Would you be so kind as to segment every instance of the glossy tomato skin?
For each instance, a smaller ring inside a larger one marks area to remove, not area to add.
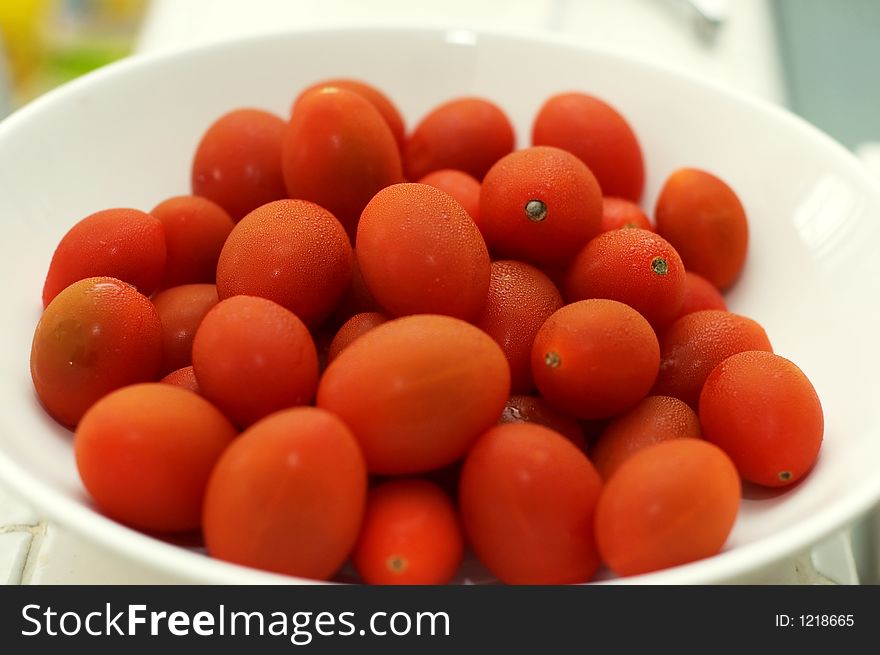
[[[403,150],[405,143],[405,126],[403,118],[398,109],[388,96],[376,87],[362,80],[347,78],[330,78],[318,82],[308,87],[299,94],[291,110],[292,114],[299,99],[316,90],[326,87],[333,87],[343,89],[357,93],[370,102],[378,111],[389,127],[400,150]]]
[[[396,475],[419,473],[443,467],[461,457],[478,435],[497,422],[509,394],[510,372],[504,353],[490,337],[477,328],[461,320],[439,315],[416,315],[390,321],[371,330],[352,343],[331,362],[320,381],[317,397],[317,406],[337,414],[353,431],[362,449],[371,473]]]
[[[728,309],[725,299],[718,289],[710,282],[696,273],[685,271],[685,289],[683,301],[676,318],[698,311],[711,309],[727,311]]]
[[[84,485],[100,509],[113,518],[141,530],[165,532],[194,530],[200,526],[205,487],[216,461],[237,435],[235,428],[215,407],[197,395],[167,384],[149,383],[128,386],[108,394],[90,408],[77,426],[74,445],[77,467]]]
[[[652,445],[634,454],[622,463],[603,488],[595,513],[596,539],[602,559],[611,570],[621,576],[635,575],[684,564],[717,554],[722,548],[732,530],[739,508],[741,489],[739,476],[728,456],[717,446],[699,439],[677,439]]]
[[[479,228],[481,224],[479,206],[481,182],[467,173],[453,169],[442,169],[429,173],[417,181],[422,184],[433,186],[449,194],[467,211]]]
[[[251,426],[223,454],[212,473],[206,493],[203,516],[203,530],[209,555],[220,559],[273,572],[321,580],[329,579],[344,563],[355,544],[362,521],[367,489],[367,477],[362,455],[350,431],[339,419],[325,411],[308,406],[278,412]]]
[[[450,582],[463,558],[464,539],[455,507],[448,495],[435,483],[422,479],[398,479],[380,483],[369,491],[362,530],[352,556],[354,566],[367,584],[409,584],[438,585]]]
[[[463,171],[480,181],[494,163],[513,150],[515,142],[514,131],[509,119],[501,108],[493,102],[477,97],[454,98],[436,107],[418,123],[409,137],[404,151],[405,169],[408,180],[417,180],[434,171],[450,168]]]
[[[86,278],[104,276],[117,278],[135,287],[142,293],[148,296],[153,293],[160,284],[167,257],[164,231],[161,222],[153,216],[135,209],[115,208],[100,211],[85,217],[66,233],[56,248],[51,261],[43,289],[43,307],[47,306],[60,292],[73,283]]]
[[[281,153],[286,122],[277,116],[259,109],[243,108],[231,111],[217,119],[203,135],[197,147],[192,165],[191,184],[193,194],[209,199],[221,207],[236,221],[261,205],[287,196],[281,169]]]
[[[625,461],[633,454],[651,445],[672,439],[685,438],[701,438],[701,429],[698,416],[687,404],[676,398],[665,396],[648,396],[632,409],[612,419],[604,429],[590,452],[591,459],[603,479],[607,481],[620,466]]]
[[[531,368],[531,351],[535,336],[546,319],[563,305],[562,295],[548,277],[537,268],[521,262],[507,260],[492,262],[488,299],[483,310],[473,323],[491,336],[501,347],[507,357],[511,372],[511,388],[514,393],[526,393],[534,389]]]
[[[192,364],[192,343],[197,329],[207,312],[219,302],[216,286],[212,284],[188,284],[167,289],[156,294],[152,300],[162,324],[162,362],[161,373],[164,375]]]
[[[567,272],[565,288],[567,297],[570,302],[592,298],[608,298],[628,305],[640,313],[656,328],[662,328],[676,316],[683,302],[685,286],[685,270],[681,259],[673,247],[663,238],[648,230],[633,228],[604,232],[593,239],[578,253]]]
[[[704,277],[722,291],[730,287],[738,278],[745,264],[748,246],[748,224],[745,211],[735,191],[719,178],[703,170],[685,168],[674,172],[666,181],[657,200],[655,215],[657,231],[673,245],[679,253],[687,269]]]
[[[169,373],[160,380],[161,383],[173,385],[193,392],[200,395],[200,391],[193,367],[191,365],[176,370]]]
[[[357,233],[357,254],[361,272],[367,287],[386,312],[394,316],[431,313],[448,315],[466,320],[473,320],[485,306],[490,280],[490,262],[486,245],[476,225],[464,209],[448,194],[431,186],[417,183],[404,183],[385,188],[373,197],[363,212]]]
[[[600,478],[586,456],[564,437],[539,425],[519,423],[494,427],[481,436],[468,453],[461,474],[459,490],[459,503],[466,534],[477,556],[498,579],[509,584],[562,584],[587,582],[600,566],[593,531],[593,514],[601,487]]]
[[[601,191],[592,173],[577,157],[561,149],[541,146],[516,151],[497,161],[486,175],[481,188],[480,203],[481,223],[488,245],[502,256],[527,261],[540,266],[565,266],[584,245],[599,232],[602,212]]]
[[[730,355],[747,350],[764,350],[772,353],[772,347],[765,331],[758,323],[747,317],[721,310],[701,310],[687,315],[675,321],[664,331],[660,340],[661,358],[660,368],[652,394],[678,397],[696,410],[703,385],[710,372]]]
[[[810,381],[796,365],[782,357],[765,351],[744,351],[725,359],[708,376],[700,397],[699,413],[708,439],[720,447],[731,457],[744,480],[770,487],[787,486],[804,477],[814,465],[823,441],[824,417],[820,400]]]
[[[259,296],[273,301],[290,310],[310,326],[319,325],[328,317],[342,297],[351,281],[352,249],[342,226],[330,212],[312,202],[284,199],[263,205],[247,215],[238,223],[224,244],[217,266],[217,290],[221,300],[237,295]]]
[[[288,197],[311,201],[327,209],[343,224],[353,243],[361,213],[373,196],[383,188],[404,181],[400,156],[392,131],[376,108],[358,93],[335,87],[324,87],[304,95],[297,103],[284,136],[282,166]]]
[[[500,418],[500,423],[532,423],[546,427],[564,436],[583,452],[587,451],[587,445],[583,430],[577,420],[561,412],[540,396],[520,395],[515,394],[510,396]]]
[[[167,250],[167,256],[161,283],[159,287],[163,289],[186,284],[215,282],[217,262],[224,243],[234,226],[233,220],[223,208],[208,199],[195,196],[177,196],[163,201],[149,212],[162,223]]]
[[[202,394],[221,409],[237,426],[245,427],[271,413],[286,408],[309,403],[313,399],[318,377],[318,360],[315,346],[307,327],[292,312],[267,299],[250,296],[234,296],[220,302],[207,313],[199,326],[193,342],[192,355],[194,371]]]
[[[601,232],[625,228],[636,228],[653,231],[653,227],[648,217],[638,204],[626,199],[609,196],[604,196],[602,202],[602,211]]]
[[[88,408],[101,397],[120,387],[140,382],[154,381],[159,376],[162,353],[162,331],[160,319],[152,303],[131,286],[115,278],[97,277],[76,282],[57,295],[44,312],[35,331],[30,362],[32,379],[39,399],[53,417],[66,426],[75,426]]]
[[[632,407],[645,397],[654,383],[659,366],[660,354],[657,338],[649,323],[631,307],[613,300],[591,299],[566,305],[549,317],[537,333],[532,350],[532,372],[540,394],[563,412],[579,419],[596,419],[607,418]]]
[[[601,99],[582,93],[562,93],[549,98],[540,109],[533,124],[532,141],[534,145],[553,146],[567,150],[582,160],[590,169],[597,179],[603,195],[620,197],[637,203],[641,197],[644,185],[645,170],[641,147],[634,131],[622,114]]]
[[[372,329],[388,321],[389,317],[383,313],[379,312],[359,313],[352,317],[342,325],[333,338],[329,345],[327,356],[328,361],[332,361],[343,350],[355,340]]]

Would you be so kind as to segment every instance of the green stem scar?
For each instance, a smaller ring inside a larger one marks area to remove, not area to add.
[[[547,209],[546,205],[542,200],[532,199],[525,204],[525,213],[529,220],[536,223],[542,222],[546,217],[547,213]]]
[[[390,555],[387,560],[386,563],[389,570],[395,573],[403,573],[407,569],[408,563],[405,557],[398,555]]]
[[[545,356],[544,360],[546,365],[550,368],[556,368],[560,366],[561,362],[561,358],[559,354],[553,351],[549,351]]]
[[[668,263],[663,257],[657,256],[652,260],[650,265],[653,271],[658,275],[666,275],[668,272]]]

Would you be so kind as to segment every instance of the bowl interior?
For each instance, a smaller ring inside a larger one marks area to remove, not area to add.
[[[658,582],[714,582],[734,579],[800,549],[864,511],[880,497],[880,479],[874,468],[880,456],[880,377],[874,372],[879,357],[880,279],[872,245],[880,242],[880,193],[855,160],[831,140],[786,112],[679,74],[558,40],[453,30],[374,29],[292,33],[211,46],[184,53],[130,60],[110,67],[47,95],[0,124],[0,211],[5,235],[0,244],[1,297],[7,312],[0,361],[0,474],[52,517],[98,541],[190,581],[266,582],[276,577],[219,562],[118,526],[94,512],[78,481],[69,434],[46,417],[33,394],[28,365],[31,338],[39,315],[41,286],[55,245],[72,223],[93,211],[117,205],[147,210],[168,196],[188,193],[190,160],[202,131],[220,114],[239,106],[263,107],[284,116],[299,89],[325,76],[359,77],[382,87],[400,107],[410,127],[433,106],[455,96],[480,95],[500,103],[516,125],[519,146],[529,145],[531,120],[550,93],[573,89],[595,94],[613,103],[633,124],[646,156],[647,184],[642,206],[650,213],[665,176],[680,166],[704,167],[722,177],[739,193],[750,219],[751,245],[745,273],[728,298],[731,309],[757,319],[766,329],[776,352],[795,361],[814,382],[826,413],[826,438],[817,466],[803,482],[781,494],[747,489],[737,524],[724,552],[712,559],[638,578]]]

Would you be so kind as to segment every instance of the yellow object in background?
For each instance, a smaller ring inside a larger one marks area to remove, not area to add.
[[[0,32],[6,51],[12,86],[13,105],[20,105],[52,87],[126,55],[130,52],[148,0],[0,0]]]

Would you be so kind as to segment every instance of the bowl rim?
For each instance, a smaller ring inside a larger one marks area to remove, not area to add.
[[[525,41],[536,46],[553,46],[576,50],[595,58],[615,61],[700,88],[791,128],[827,151],[845,171],[877,196],[880,207],[880,182],[839,142],[784,107],[721,82],[665,63],[653,62],[627,51],[593,45],[566,34],[508,28],[465,27],[460,24],[430,24],[398,21],[378,23],[366,22],[279,29],[167,50],[133,54],[50,90],[0,121],[0,142],[20,125],[38,118],[39,114],[65,98],[137,70],[185,58],[249,46],[258,42],[321,36],[336,38],[352,33],[394,37],[417,33],[433,39],[454,32],[473,32],[475,46],[484,40]],[[212,558],[135,530],[101,515],[98,510],[66,495],[19,466],[0,449],[0,480],[56,522],[92,543],[189,584],[325,584],[329,583],[263,571]],[[803,552],[812,545],[860,517],[880,501],[880,475],[863,481],[842,498],[836,498],[805,520],[759,540],[729,549],[709,558],[650,573],[587,583],[594,584],[707,584],[732,582],[778,563],[783,558]],[[880,426],[874,426],[875,437],[880,439]]]

